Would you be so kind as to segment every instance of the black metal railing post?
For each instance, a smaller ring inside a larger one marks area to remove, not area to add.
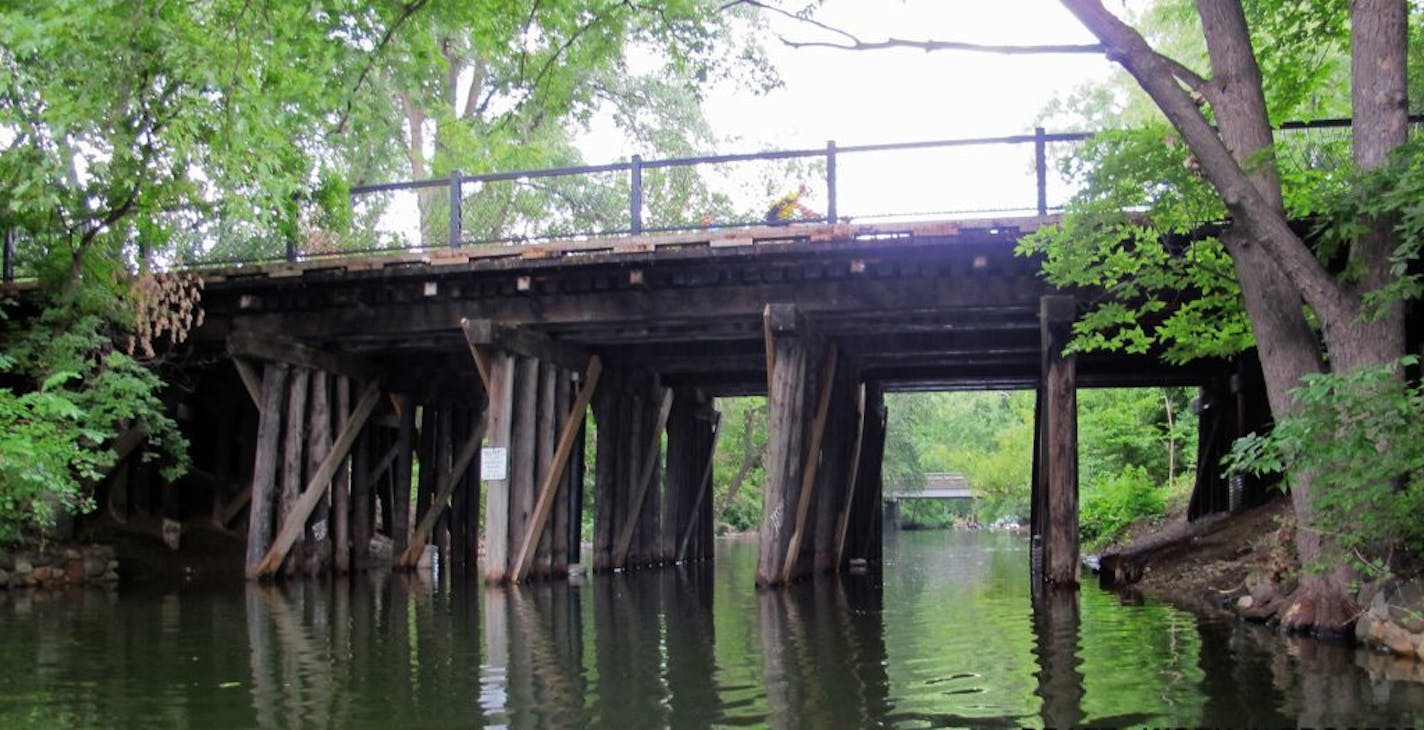
[[[1046,216],[1048,212],[1047,196],[1046,134],[1043,127],[1037,126],[1034,131],[1035,166],[1037,199],[1037,211],[1039,216]]]
[[[837,165],[836,144],[834,140],[829,140],[826,147],[826,174],[827,196],[827,210],[826,217],[829,222],[833,223],[837,222]]]
[[[7,227],[4,232],[3,255],[3,267],[0,267],[0,279],[7,283],[14,280],[14,258],[17,233],[15,228],[11,227]]]
[[[642,234],[643,226],[642,212],[643,202],[642,177],[642,157],[636,154],[631,157],[630,178],[630,232],[634,235]]]
[[[450,248],[454,249],[460,246],[462,235],[462,176],[458,170],[453,170],[450,177],[450,204],[448,241]]]

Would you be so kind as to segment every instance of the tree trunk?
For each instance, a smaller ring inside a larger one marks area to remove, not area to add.
[[[761,412],[760,407],[744,411],[743,436],[741,449],[743,458],[738,470],[729,483],[728,490],[718,502],[713,514],[714,520],[718,519],[731,506],[750,472],[764,460],[767,445],[763,444],[761,448],[755,448],[753,444],[753,430],[756,418]]]
[[[1214,76],[1210,84],[1153,51],[1136,31],[1119,21],[1096,0],[1063,0],[1065,5],[1102,41],[1109,54],[1136,78],[1182,136],[1230,211],[1234,226],[1221,238],[1236,265],[1245,304],[1257,341],[1273,413],[1279,418],[1293,411],[1290,392],[1304,374],[1320,371],[1321,354],[1300,307],[1302,298],[1318,315],[1331,367],[1336,373],[1391,360],[1403,354],[1402,306],[1392,306],[1373,322],[1362,321],[1364,294],[1388,282],[1389,221],[1372,221],[1374,231],[1351,246],[1351,259],[1364,274],[1358,282],[1337,281],[1289,227],[1281,203],[1279,181],[1271,164],[1263,165],[1247,177],[1239,162],[1272,143],[1257,64],[1239,1],[1199,0],[1198,7]],[[1381,164],[1407,133],[1404,63],[1407,9],[1403,0],[1359,0],[1351,3],[1353,113],[1357,164],[1366,169]],[[1322,575],[1308,575],[1282,621],[1288,627],[1338,631],[1350,625],[1353,607],[1348,590],[1348,570],[1342,567]],[[1314,511],[1309,475],[1296,474],[1292,499],[1298,522],[1296,546],[1303,565],[1330,559],[1330,547],[1310,525]],[[1219,126],[1219,138],[1181,85],[1192,85],[1209,98]]]

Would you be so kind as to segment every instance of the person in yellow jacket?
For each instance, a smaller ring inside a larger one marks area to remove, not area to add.
[[[779,199],[769,208],[765,217],[766,222],[771,225],[786,225],[795,218],[815,218],[820,217],[817,213],[800,202],[802,197],[810,191],[804,183],[799,186],[797,190]]]

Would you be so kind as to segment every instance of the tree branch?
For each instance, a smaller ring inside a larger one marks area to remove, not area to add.
[[[881,41],[857,41],[850,43],[837,43],[825,41],[793,41],[783,37],[778,37],[783,44],[794,49],[807,48],[826,48],[855,51],[866,51],[896,48],[909,48],[928,52],[941,51],[961,51],[1007,55],[1090,54],[1101,54],[1105,50],[1103,46],[1096,44],[997,45],[950,41],[925,40],[921,41],[891,37]]]
[[[1227,208],[1279,265],[1306,301],[1325,317],[1340,314],[1339,292],[1333,279],[1284,219],[1260,193],[1192,99],[1179,85],[1174,68],[1134,30],[1104,8],[1099,0],[1063,0],[1063,4],[1108,47],[1108,55],[1132,75],[1162,111],[1200,162],[1204,174],[1221,196]]]
[[[362,69],[348,96],[346,106],[338,120],[334,130],[337,135],[342,133],[348,121],[354,105],[356,94],[364,84],[374,67],[377,59],[383,50],[390,42],[399,28],[411,17],[428,3],[428,0],[413,0],[402,6],[400,13],[387,29],[375,48],[370,51],[370,59]]]
[[[919,49],[927,52],[942,51],[961,51],[1010,55],[1049,54],[1101,54],[1106,50],[1102,44],[1057,44],[1009,45],[929,40],[920,41],[893,37],[877,41],[867,41],[847,31],[806,16],[799,15],[757,0],[735,0],[722,5],[721,11],[739,5],[751,6],[814,27],[841,37],[844,42],[820,41],[794,41],[782,36],[778,36],[782,43],[794,49],[807,48],[828,48],[841,50],[862,51],[902,48]]]

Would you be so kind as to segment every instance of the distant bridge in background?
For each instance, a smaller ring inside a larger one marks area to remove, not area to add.
[[[884,501],[891,502],[930,499],[936,500],[973,499],[974,494],[965,475],[954,473],[928,473],[924,475],[925,483],[923,489],[912,489],[899,485],[895,485],[883,495]]]

